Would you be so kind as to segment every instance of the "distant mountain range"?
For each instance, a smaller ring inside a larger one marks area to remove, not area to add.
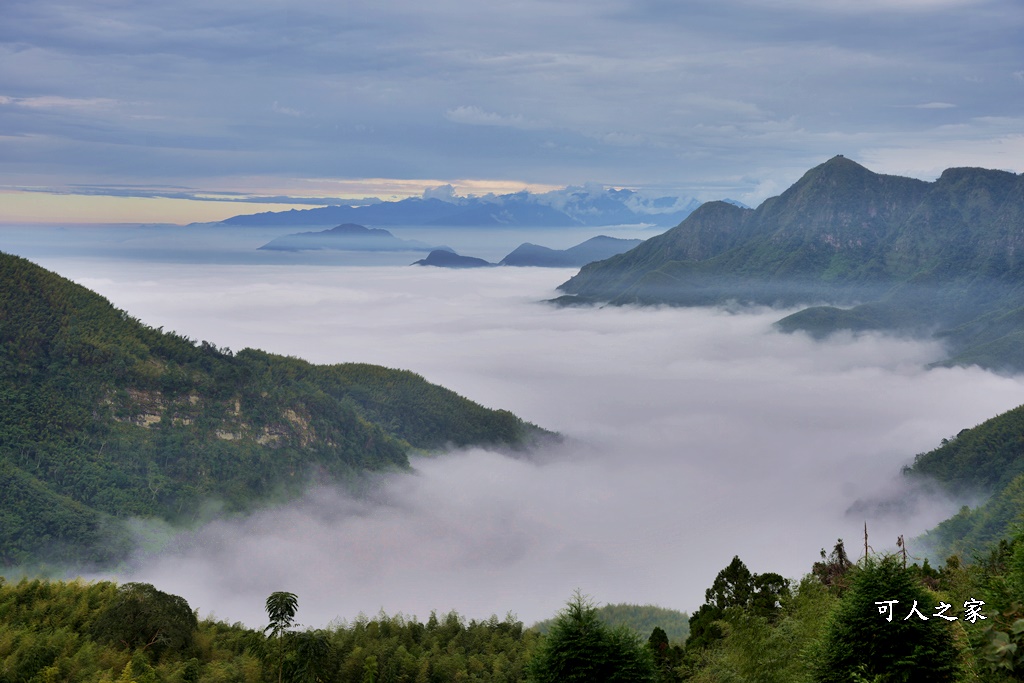
[[[636,239],[623,239],[599,235],[567,249],[559,250],[529,243],[522,244],[500,261],[500,265],[517,266],[565,267],[581,267],[592,262],[605,259],[629,250],[639,245],[644,240]]]
[[[477,258],[459,255],[449,250],[434,250],[426,258],[415,262],[411,265],[418,265],[457,268],[489,267],[497,265],[508,266],[555,267],[580,267],[588,263],[622,253],[640,244],[644,240],[615,238],[600,235],[568,249],[560,250],[529,243],[522,244],[496,264]]]
[[[629,225],[644,224],[667,227],[676,225],[700,205],[696,199],[667,196],[650,198],[629,189],[615,190],[590,185],[537,194],[524,191],[512,194],[459,197],[450,194],[443,199],[435,197],[409,198],[398,201],[355,206],[336,206],[236,216],[221,222],[228,225],[247,226],[326,226],[347,223],[375,226],[481,226],[551,227]]]
[[[433,246],[420,241],[402,239],[383,229],[373,229],[360,225],[348,223],[327,230],[293,233],[279,237],[258,248],[273,251],[339,250],[352,251],[416,251],[451,250],[446,247]]]
[[[976,168],[948,169],[934,182],[877,174],[840,155],[809,171],[782,195],[767,200],[755,210],[720,201],[704,204],[678,226],[622,254],[586,266],[559,288],[566,293],[557,303],[712,305],[728,301],[788,305],[827,303],[802,310],[778,323],[786,331],[804,330],[821,337],[839,330],[894,330],[936,336],[948,344],[949,363],[976,364],[995,369],[1024,369],[1024,175]]]

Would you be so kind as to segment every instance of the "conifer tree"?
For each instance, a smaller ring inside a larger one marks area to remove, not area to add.
[[[907,683],[940,683],[958,678],[958,652],[952,635],[958,624],[935,616],[940,600],[920,585],[894,556],[879,560],[869,558],[855,571],[849,590],[832,616],[826,629],[816,663],[814,680],[820,683],[836,683],[854,680],[889,680]],[[888,611],[880,610],[879,602],[892,601]],[[923,618],[913,611],[915,605]]]
[[[529,680],[533,683],[603,683],[607,682],[652,683],[658,679],[651,651],[636,634],[627,628],[610,629],[600,621],[596,608],[588,598],[577,591],[555,620],[547,637],[537,651],[529,667]]]

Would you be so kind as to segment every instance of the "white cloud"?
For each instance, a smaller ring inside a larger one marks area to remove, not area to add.
[[[271,108],[276,113],[278,113],[293,117],[300,117],[304,114],[300,110],[293,108],[281,105],[278,101],[274,101]]]
[[[876,336],[841,337],[824,344],[771,331],[779,312],[617,308],[560,310],[536,303],[572,271],[515,268],[456,271],[399,268],[192,266],[65,260],[46,264],[101,292],[144,321],[236,349],[251,345],[320,362],[361,361],[411,369],[488,406],[506,408],[571,440],[521,460],[477,449],[415,462],[416,476],[386,476],[368,499],[320,488],[292,505],[242,521],[214,525],[123,577],[152,582],[225,619],[263,625],[262,603],[269,591],[290,590],[299,594],[302,623],[316,625],[381,609],[418,614],[454,608],[473,618],[515,611],[527,622],[552,615],[576,587],[606,602],[647,602],[694,610],[719,569],[736,553],[753,569],[799,577],[838,536],[854,545],[866,518],[845,513],[853,501],[894,489],[899,467],[952,434],[1020,403],[1024,382],[971,369],[921,370],[942,352],[936,345]],[[891,547],[900,533],[910,538],[951,512],[940,504],[897,518],[867,515],[874,548]]]
[[[81,109],[85,110],[108,109],[118,106],[118,102],[108,98],[76,98],[57,96],[16,97],[0,96],[0,104],[18,106],[33,109]]]
[[[890,147],[864,150],[862,154],[863,162],[876,172],[904,175],[923,178],[935,178],[945,169],[953,167],[979,167],[1006,170],[1018,173],[1024,172],[1024,134],[1008,134],[975,138],[966,127],[960,135],[951,135],[941,140],[923,134],[918,144],[895,144]]]
[[[528,120],[520,114],[506,115],[486,111],[476,106],[460,106],[445,112],[445,118],[456,123],[480,126],[489,126],[508,127],[524,129],[533,129],[545,127],[544,123]]]

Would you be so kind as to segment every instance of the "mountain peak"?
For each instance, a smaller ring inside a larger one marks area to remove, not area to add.
[[[827,177],[850,178],[860,175],[866,177],[872,177],[877,175],[877,174],[858,163],[842,155],[837,155],[822,164],[809,170],[804,177]]]

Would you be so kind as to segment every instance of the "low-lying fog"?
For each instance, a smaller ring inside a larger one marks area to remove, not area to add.
[[[431,609],[479,618],[512,611],[527,623],[552,616],[577,587],[599,602],[651,603],[693,611],[718,572],[737,554],[755,571],[799,577],[841,536],[856,554],[866,520],[874,550],[893,547],[899,533],[909,539],[952,513],[950,504],[929,504],[898,518],[846,514],[856,500],[899,491],[898,468],[946,437],[1024,402],[1024,382],[972,369],[921,369],[942,354],[937,345],[875,336],[847,337],[821,343],[771,330],[782,312],[612,308],[558,309],[538,303],[574,271],[512,268],[459,271],[404,267],[212,266],[50,258],[39,262],[105,295],[144,322],[235,349],[253,346],[322,363],[358,361],[408,368],[487,406],[504,408],[570,438],[562,445],[520,460],[477,449],[414,462],[416,474],[388,476],[371,499],[354,500],[341,491],[314,489],[301,502],[235,522],[217,523],[153,556],[119,579],[147,581],[184,597],[203,614],[263,627],[263,601],[271,591],[297,592],[300,623],[316,626],[382,610],[427,617]]]

